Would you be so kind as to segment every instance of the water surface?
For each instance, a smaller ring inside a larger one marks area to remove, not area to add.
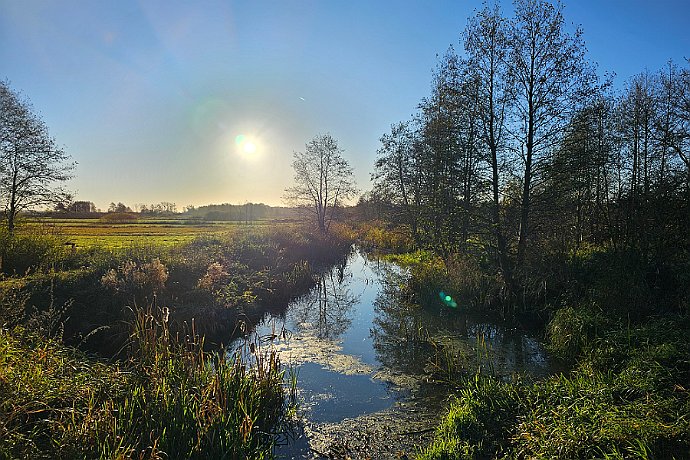
[[[549,374],[550,363],[540,343],[533,337],[516,329],[507,330],[499,325],[466,313],[459,298],[455,309],[434,305],[427,308],[409,303],[403,288],[407,273],[393,264],[369,259],[355,250],[343,263],[321,274],[316,285],[309,293],[292,302],[282,314],[268,314],[255,330],[255,334],[277,350],[282,363],[291,366],[297,377],[302,428],[292,441],[278,448],[276,454],[284,458],[320,458],[326,455],[338,455],[338,442],[352,455],[355,441],[338,441],[337,436],[352,436],[353,429],[361,436],[374,438],[377,429],[383,442],[395,431],[405,440],[412,433],[431,433],[452,389],[439,380],[441,349],[450,350],[455,366],[471,372],[481,371],[504,377],[517,373],[538,377]],[[372,439],[364,439],[363,445],[371,445]],[[381,456],[367,451],[361,455]],[[390,452],[391,459],[400,453]]]

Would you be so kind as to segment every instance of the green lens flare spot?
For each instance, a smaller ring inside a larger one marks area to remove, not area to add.
[[[450,295],[446,295],[444,299],[446,302],[450,302],[452,301],[452,297]]]

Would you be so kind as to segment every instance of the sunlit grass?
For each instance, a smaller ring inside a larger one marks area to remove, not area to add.
[[[117,364],[98,361],[58,342],[21,329],[0,332],[0,458],[263,458],[269,456],[274,433],[280,426],[286,403],[283,385],[283,372],[275,354],[255,349],[227,357],[223,352],[209,354],[203,351],[203,340],[190,331],[179,340],[169,332],[165,310],[135,311],[128,359]],[[241,357],[252,353],[251,366]]]
[[[327,265],[346,254],[352,242],[345,234],[324,236],[289,223],[212,223],[152,221],[121,223],[67,220],[63,221],[24,221],[15,235],[0,230],[2,270],[0,288],[0,458],[266,458],[277,430],[292,412],[284,389],[283,370],[275,355],[250,346],[237,355],[209,351],[235,337],[237,315],[247,308],[241,319],[248,322],[257,301],[280,303],[304,292],[313,284],[313,266]],[[129,305],[144,305],[161,301],[172,308],[164,315],[161,310],[133,311]],[[98,360],[62,343],[66,342],[119,361]],[[176,321],[175,334],[168,327],[168,312]],[[32,316],[50,323],[40,328]]]
[[[242,229],[262,227],[275,224],[269,221],[238,222],[214,221],[200,221],[181,219],[141,218],[128,222],[111,222],[101,219],[47,219],[26,219],[17,231],[21,234],[52,234],[69,244],[74,243],[77,248],[89,248],[96,247],[116,249],[145,244],[153,245],[172,246],[189,242],[201,235],[221,234]]]
[[[425,449],[419,459],[489,458],[506,457],[515,458],[686,458],[690,448],[690,393],[687,384],[690,373],[690,347],[687,340],[690,329],[687,317],[655,320],[640,326],[616,328],[610,325],[596,337],[591,336],[580,351],[580,362],[572,372],[556,375],[534,384],[501,382],[487,375],[457,380],[461,388],[438,428],[435,442]]]

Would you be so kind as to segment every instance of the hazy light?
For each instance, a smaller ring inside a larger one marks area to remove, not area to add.
[[[256,146],[253,142],[249,141],[244,142],[244,143],[242,148],[245,153],[254,153],[256,150]]]
[[[249,154],[255,153],[257,150],[257,143],[253,140],[242,134],[235,137],[235,143],[239,150],[244,153]]]

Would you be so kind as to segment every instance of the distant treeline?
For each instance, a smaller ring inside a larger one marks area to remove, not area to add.
[[[300,215],[300,209],[292,207],[274,207],[261,203],[231,204],[214,204],[197,207],[191,206],[186,206],[184,212],[178,212],[174,203],[163,203],[168,206],[153,205],[149,206],[135,205],[136,212],[122,203],[112,204],[106,213],[96,208],[93,203],[88,201],[76,201],[68,205],[62,205],[51,211],[33,212],[32,215],[44,217],[61,218],[98,218],[113,214],[128,215],[134,218],[138,216],[154,216],[175,217],[211,221],[249,221],[275,219],[298,219]]]
[[[194,218],[213,221],[247,221],[273,219],[293,219],[299,217],[299,210],[295,208],[279,207],[274,207],[261,203],[250,203],[239,205],[229,204],[215,204],[203,206],[196,208],[188,208],[184,215],[190,218]]]

